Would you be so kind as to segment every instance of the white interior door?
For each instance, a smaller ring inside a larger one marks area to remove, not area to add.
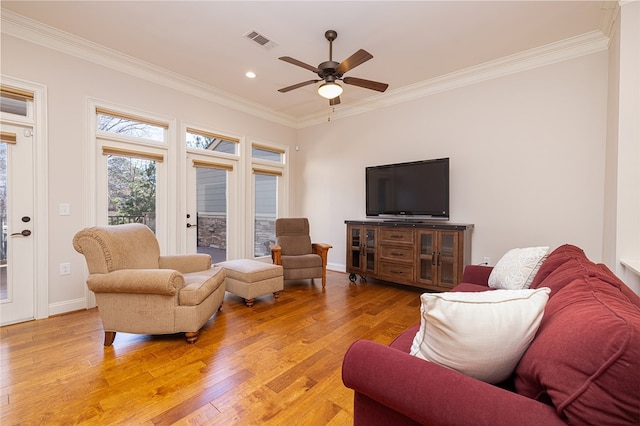
[[[0,221],[2,226],[0,244],[0,324],[4,325],[29,320],[35,318],[35,290],[34,273],[35,269],[34,206],[34,148],[33,127],[18,125],[1,122],[2,142],[0,146]]]

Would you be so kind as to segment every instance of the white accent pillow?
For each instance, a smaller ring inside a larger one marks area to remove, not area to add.
[[[548,246],[539,247],[517,248],[508,251],[497,263],[491,272],[488,281],[489,287],[499,289],[525,289],[529,288],[533,280],[541,265],[548,256],[549,250]]]
[[[489,383],[500,383],[508,378],[535,336],[544,312],[550,289],[544,287],[539,289],[503,290],[472,292],[426,293],[421,296],[421,326],[413,341],[410,354]]]

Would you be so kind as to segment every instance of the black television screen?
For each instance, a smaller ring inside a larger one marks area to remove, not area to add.
[[[437,159],[366,167],[366,217],[422,218],[447,220],[449,216],[449,158]]]

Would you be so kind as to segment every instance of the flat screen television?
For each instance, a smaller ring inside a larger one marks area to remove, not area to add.
[[[373,218],[449,220],[449,158],[428,160],[366,167],[366,217]]]

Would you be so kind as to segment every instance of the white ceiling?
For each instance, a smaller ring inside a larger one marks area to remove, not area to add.
[[[317,84],[280,94],[277,89],[318,77],[310,71],[278,60],[279,56],[290,56],[313,66],[329,59],[329,44],[323,35],[330,28],[338,32],[338,38],[333,44],[333,60],[340,62],[362,47],[375,57],[345,75],[389,83],[385,97],[403,88],[460,70],[600,29],[603,25],[604,3],[595,1],[256,1],[2,1],[2,8],[234,95],[295,120],[328,110],[328,102],[316,93]],[[340,108],[344,108],[366,98],[380,100],[380,93],[351,85],[345,87]],[[243,36],[251,30],[256,30],[278,44],[268,50]],[[257,78],[250,80],[243,75],[248,70],[255,71]]]

